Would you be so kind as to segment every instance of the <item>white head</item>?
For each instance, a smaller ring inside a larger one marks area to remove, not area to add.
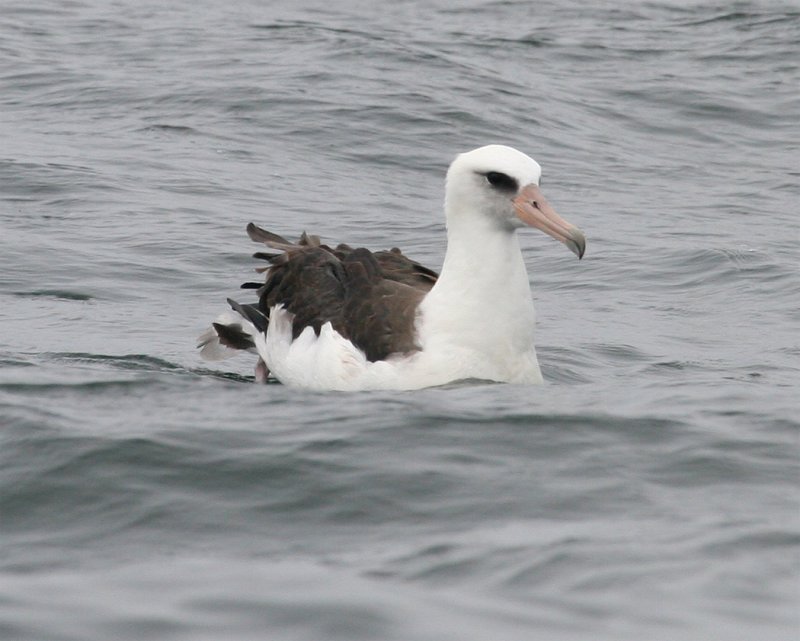
[[[451,164],[447,174],[445,204],[448,228],[455,226],[482,224],[511,233],[516,229],[527,225],[535,227],[564,243],[580,258],[585,250],[585,238],[580,230],[560,217],[544,198],[538,186],[541,176],[541,168],[536,161],[516,149],[501,145],[488,145],[459,155]]]

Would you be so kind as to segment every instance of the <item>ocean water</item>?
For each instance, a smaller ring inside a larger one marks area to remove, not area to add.
[[[175,640],[448,640],[697,639],[787,640],[800,638],[800,12],[796,2],[429,1],[372,2],[42,1],[2,0],[0,15],[0,638],[12,641]],[[253,274],[248,221],[293,237],[305,229],[330,240],[379,249],[394,246],[437,269],[444,252],[443,176],[454,154],[491,142],[510,144],[535,157],[544,168],[543,191],[563,216],[587,232],[584,261],[537,231],[521,237],[538,313],[537,343],[546,385],[535,387],[469,383],[405,393],[313,393],[254,383],[251,358],[204,364],[193,340]]]

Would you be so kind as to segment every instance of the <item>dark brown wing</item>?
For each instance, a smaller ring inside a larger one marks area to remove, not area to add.
[[[319,247],[309,247],[289,252],[284,260],[270,268],[267,272],[266,282],[259,291],[259,308],[266,316],[275,305],[281,304],[294,315],[293,328],[293,335],[296,339],[305,327],[312,326],[317,334],[323,324],[329,321],[335,326],[339,325],[345,294],[345,274],[340,260],[327,250]]]
[[[343,261],[347,278],[340,327],[333,326],[364,352],[369,361],[383,360],[393,353],[406,353],[419,349],[415,342],[415,320],[417,308],[428,289],[413,286],[385,277],[379,262],[369,250],[361,248],[353,251]]]
[[[438,274],[434,271],[427,268],[403,255],[397,247],[387,251],[380,251],[373,254],[379,265],[384,278],[414,287],[426,292],[430,290],[438,278]]]
[[[251,238],[281,253],[256,253],[255,257],[269,261],[265,284],[245,283],[244,288],[257,288],[259,297],[258,310],[268,318],[271,307],[281,304],[294,315],[293,334],[295,338],[309,325],[318,334],[323,323],[330,322],[335,330],[365,352],[370,361],[386,359],[391,353],[412,351],[418,348],[414,341],[414,323],[418,304],[436,281],[437,273],[404,256],[398,249],[373,253],[363,248],[354,249],[346,245],[339,245],[333,249],[321,243],[319,237],[303,234],[297,244],[259,228],[252,223],[246,228]]]

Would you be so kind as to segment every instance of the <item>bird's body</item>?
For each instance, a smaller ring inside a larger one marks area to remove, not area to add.
[[[258,353],[260,379],[268,372],[286,385],[323,390],[417,389],[469,378],[514,383],[536,383],[542,380],[534,345],[535,316],[527,274],[515,230],[525,224],[536,226],[568,245],[580,258],[586,245],[581,232],[556,215],[537,188],[541,173],[538,163],[510,147],[491,145],[458,156],[448,171],[445,204],[448,240],[447,250],[440,275],[405,257],[398,249],[375,253],[342,245],[332,248],[305,234],[297,244],[249,224],[249,236],[282,253],[255,255],[270,262],[265,283],[244,284],[258,289],[259,301],[254,305],[231,304],[241,317],[223,316],[200,340],[203,355],[211,359],[226,355],[233,349],[250,348]]]

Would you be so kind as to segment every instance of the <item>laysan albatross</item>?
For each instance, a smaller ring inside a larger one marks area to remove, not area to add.
[[[374,252],[341,244],[333,248],[304,233],[296,244],[249,223],[247,230],[249,237],[278,252],[258,252],[254,257],[268,261],[265,283],[244,283],[243,288],[257,289],[258,303],[244,305],[228,300],[234,311],[225,313],[198,339],[202,357],[216,361],[243,349],[257,353],[256,380],[265,381],[270,374],[286,385],[319,390],[417,389],[467,379],[529,384],[543,381],[533,343],[535,318],[528,277],[515,231],[525,225],[537,228],[563,243],[581,259],[585,249],[584,233],[560,217],[539,191],[541,168],[535,160],[511,147],[491,144],[457,156],[447,171],[445,202],[447,249],[440,275],[403,255],[398,249]]]

